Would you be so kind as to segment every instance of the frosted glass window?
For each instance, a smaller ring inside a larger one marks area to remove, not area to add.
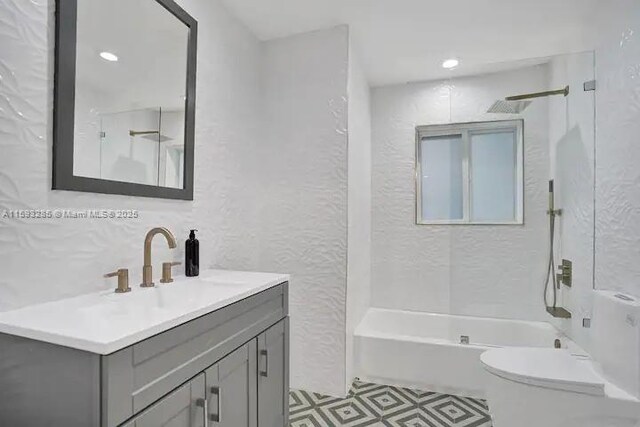
[[[440,220],[463,219],[463,174],[462,170],[463,148],[462,135],[453,135],[424,138],[421,142],[422,163],[421,167],[422,175],[422,220]]]
[[[498,121],[416,127],[416,223],[421,224],[523,224],[523,149],[524,141],[523,132],[524,120]]]
[[[512,132],[500,132],[496,133],[482,133],[470,135],[471,167],[471,219],[475,221],[514,221],[516,217],[516,134]]]

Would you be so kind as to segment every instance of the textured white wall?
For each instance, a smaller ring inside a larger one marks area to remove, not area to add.
[[[595,277],[596,287],[600,289],[615,289],[640,297],[640,171],[640,9],[636,0],[620,0],[615,2],[601,2],[597,31],[600,38],[596,53],[596,71],[597,87],[596,102],[597,116],[596,145],[597,158],[596,169],[596,264]]]
[[[246,197],[242,197],[244,186],[237,178],[243,165],[229,148],[252,142],[261,124],[256,118],[260,116],[260,84],[261,44],[215,1],[183,0],[179,2],[200,22],[195,177],[195,202],[173,201],[56,191],[51,191],[51,144],[53,81],[54,1],[26,2],[19,0],[5,0],[0,5],[0,44],[2,50],[0,71],[0,209],[93,208],[138,209],[141,217],[136,220],[14,220],[0,218],[1,265],[3,272],[0,282],[0,311],[35,303],[113,287],[102,275],[119,267],[130,267],[132,284],[140,280],[144,234],[152,226],[165,225],[182,240],[191,228],[199,228],[203,265],[239,266],[245,247],[230,244],[220,236],[240,228],[245,216]],[[161,261],[183,258],[183,245],[171,252],[158,238],[153,249],[157,275]]]
[[[545,99],[536,101],[521,115],[525,120],[525,226],[419,226],[415,224],[415,188],[414,184],[415,126],[446,123],[517,118],[519,116],[487,114],[486,110],[497,100],[509,95],[547,89],[547,67],[543,65],[509,72],[453,80],[375,88],[372,95],[373,147],[372,305],[378,307],[507,318],[543,319],[542,289],[547,245],[547,183],[549,171],[548,150],[548,105]]]
[[[266,123],[267,136],[262,132],[254,136],[259,142],[256,147],[261,163],[258,170],[262,184],[256,203],[259,207],[258,216],[257,243],[259,258],[256,268],[281,270],[291,273],[293,282],[290,289],[291,331],[291,383],[293,387],[334,395],[343,395],[345,388],[345,353],[347,254],[347,119],[348,31],[345,26],[267,42],[265,56]]]
[[[51,142],[53,85],[54,1],[32,2],[5,0],[0,6],[0,44],[2,48],[0,67],[0,209],[94,208],[137,209],[141,214],[137,220],[0,220],[1,264],[0,311],[113,287],[102,275],[119,267],[129,267],[133,285],[141,278],[143,235],[153,226],[167,226],[182,241],[191,227],[199,229],[202,267],[289,272],[293,275],[291,290],[292,339],[292,385],[337,395],[344,394],[347,218],[347,93],[348,33],[345,27],[262,44],[216,1],[180,0],[180,4],[199,21],[198,83],[196,123],[195,201],[191,202],[51,191]],[[161,261],[184,258],[182,243],[176,251],[167,250],[166,243],[157,238],[152,252],[158,275]]]
[[[587,52],[559,56],[552,59],[549,65],[549,87],[553,89],[570,85],[570,93],[568,97],[557,96],[549,98],[549,133],[551,173],[555,180],[555,196],[556,208],[562,209],[562,215],[556,219],[556,263],[564,258],[573,261],[573,281],[571,289],[562,285],[557,305],[567,308],[572,314],[571,320],[556,320],[555,323],[584,348],[589,349],[588,329],[582,327],[582,319],[592,314],[594,218],[595,92],[584,92],[583,83],[594,79],[594,52]]]
[[[363,317],[370,303],[371,259],[371,130],[370,89],[357,57],[357,52],[351,44],[349,57],[348,104],[348,225],[347,307],[346,330],[347,343],[346,348],[346,379],[348,388],[353,377],[353,334],[356,327]]]

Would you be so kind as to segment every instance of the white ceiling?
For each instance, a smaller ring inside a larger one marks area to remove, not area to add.
[[[453,75],[467,75],[513,68],[510,62],[593,49],[590,27],[596,3],[603,0],[223,0],[227,7],[262,40],[267,40],[348,23],[356,51],[373,86],[441,78]],[[454,71],[443,70],[441,66],[443,59],[458,57],[462,64]]]

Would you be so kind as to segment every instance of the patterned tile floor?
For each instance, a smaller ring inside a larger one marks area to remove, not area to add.
[[[389,386],[361,382],[355,381],[347,399],[340,399],[302,391],[291,391],[290,396],[290,427],[362,427],[369,426],[404,427],[491,427],[492,425],[487,406],[483,400]]]

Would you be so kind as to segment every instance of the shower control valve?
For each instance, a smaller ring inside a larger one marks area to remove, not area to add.
[[[558,266],[559,274],[558,272],[557,277],[558,281],[568,287],[572,287],[572,262],[563,258],[561,265]]]

